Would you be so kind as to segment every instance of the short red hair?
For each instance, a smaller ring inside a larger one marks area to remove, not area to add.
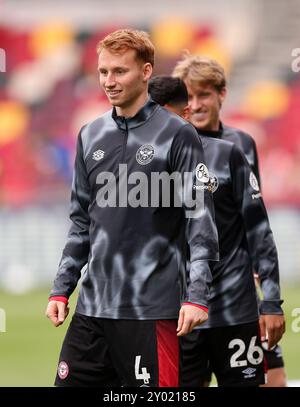
[[[149,63],[154,67],[154,47],[150,39],[149,34],[143,31],[136,30],[130,29],[121,29],[109,34],[102,40],[97,44],[97,50],[98,56],[102,50],[106,49],[113,53],[120,53],[124,52],[129,49],[135,50],[137,59],[145,63]]]

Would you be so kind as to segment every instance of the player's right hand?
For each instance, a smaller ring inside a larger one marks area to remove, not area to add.
[[[179,315],[177,330],[177,336],[182,336],[186,335],[191,332],[197,326],[205,322],[208,318],[208,313],[203,310],[193,305],[186,304],[181,307]]]
[[[281,339],[285,331],[285,320],[284,315],[260,315],[259,321],[262,343],[266,338],[268,341],[268,350],[272,349]]]
[[[49,318],[56,328],[57,327],[61,325],[62,325],[64,321],[67,317],[69,312],[69,306],[64,303],[60,301],[53,300],[49,302],[45,313],[47,318]]]

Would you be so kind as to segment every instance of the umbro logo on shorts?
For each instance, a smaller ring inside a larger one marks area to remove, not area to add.
[[[250,378],[255,377],[254,371],[255,372],[257,371],[255,370],[257,369],[253,368],[250,367],[246,369],[241,372],[244,373],[244,378]]]

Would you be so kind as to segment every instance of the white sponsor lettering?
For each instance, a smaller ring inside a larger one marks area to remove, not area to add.
[[[300,72],[300,48],[294,48],[292,51],[291,55],[295,58],[292,62],[291,67],[292,71],[296,73]]]
[[[171,173],[163,172],[152,172],[148,174],[138,171],[128,174],[127,164],[119,164],[119,170],[117,174],[111,172],[105,171],[99,173],[96,178],[96,184],[100,186],[96,195],[96,201],[98,206],[102,208],[107,207],[125,207],[129,206],[133,208],[142,207],[172,207],[176,208],[181,207],[185,208],[185,216],[188,218],[197,218],[201,216],[204,204],[204,190],[193,189],[193,173],[187,172],[182,174],[178,172]]]

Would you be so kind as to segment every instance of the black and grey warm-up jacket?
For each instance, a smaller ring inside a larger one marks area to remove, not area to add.
[[[88,264],[82,280],[76,312],[89,316],[116,319],[176,319],[182,302],[189,302],[206,307],[208,303],[209,287],[211,279],[209,262],[218,260],[218,240],[214,217],[212,194],[206,189],[202,195],[202,210],[194,217],[187,214],[194,213],[191,205],[175,205],[176,199],[172,199],[173,183],[158,188],[155,182],[158,174],[178,174],[184,178],[184,173],[190,174],[188,184],[190,189],[186,192],[195,198],[194,179],[205,180],[203,149],[195,128],[176,115],[169,112],[149,99],[142,109],[132,118],[117,117],[115,109],[108,112],[83,128],[79,133],[71,200],[71,226],[66,244],[50,296],[70,297],[80,277],[82,268]],[[186,248],[187,241],[191,255],[191,283],[185,288]],[[168,193],[171,197],[168,205]]]
[[[217,137],[225,140],[233,142],[244,154],[252,170],[255,175],[260,186],[261,186],[260,174],[259,169],[259,163],[257,149],[256,144],[253,138],[247,133],[239,129],[225,125],[221,121],[219,130],[217,133]]]
[[[210,185],[214,195],[215,216],[219,237],[220,261],[212,267],[213,280],[210,293],[208,322],[201,326],[203,328],[241,324],[256,321],[258,317],[258,308],[253,275],[253,271],[257,272],[260,278],[263,297],[260,306],[260,313],[265,314],[282,314],[279,281],[279,268],[276,248],[260,189],[259,181],[250,166],[244,154],[238,147],[236,142],[226,141],[229,137],[223,137],[222,131],[199,131],[199,137],[202,143],[210,177]]]

